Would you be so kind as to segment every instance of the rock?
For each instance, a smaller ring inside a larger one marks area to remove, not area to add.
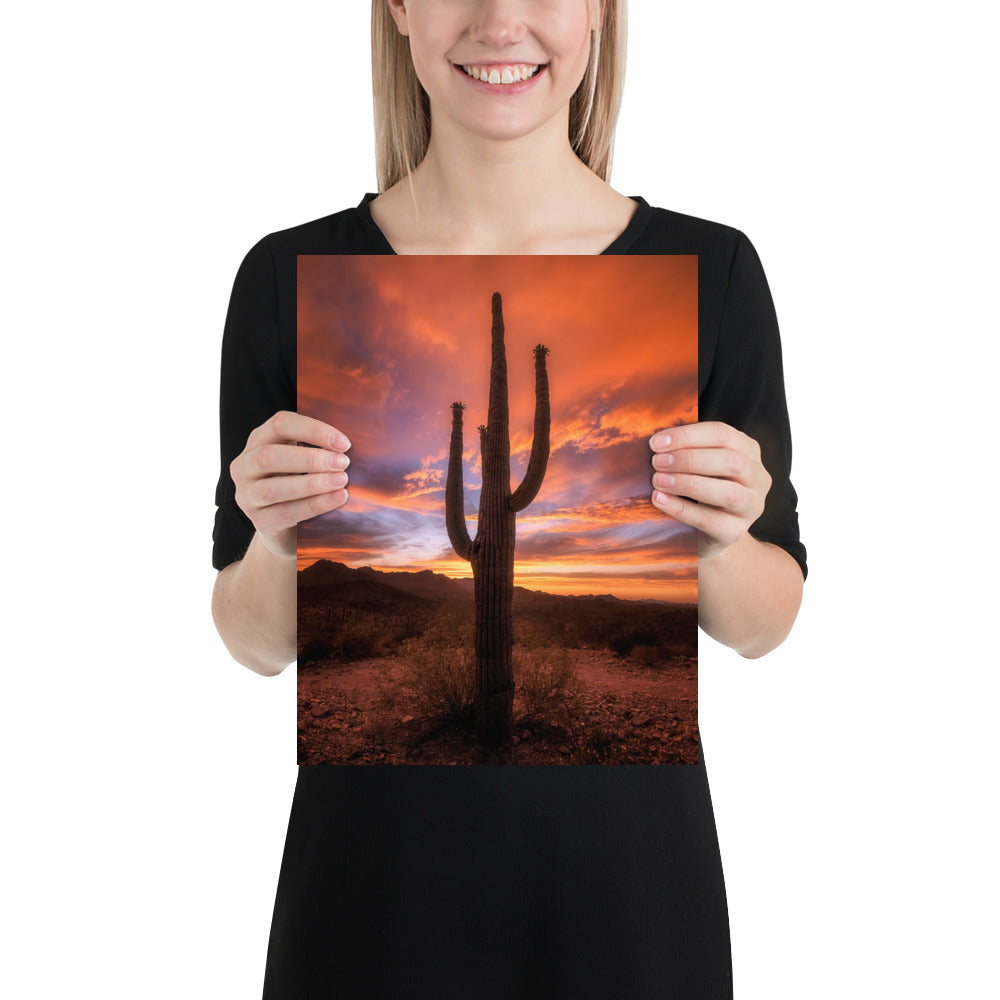
[[[315,718],[321,718],[329,714],[329,709],[321,705],[314,705],[311,710],[311,715]]]
[[[631,720],[634,727],[639,728],[646,726],[652,721],[652,716],[648,714],[638,714]]]
[[[408,714],[401,718],[401,721],[405,724],[410,722],[414,719],[414,715]]]

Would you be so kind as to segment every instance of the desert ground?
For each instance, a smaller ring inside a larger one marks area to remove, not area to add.
[[[431,572],[388,572],[321,560],[298,573],[298,755],[300,764],[471,764],[479,760],[470,711],[475,688],[473,579],[456,580]],[[695,764],[698,756],[697,606],[656,600],[625,600],[609,594],[557,595],[515,587],[512,604],[514,696],[512,716],[513,764]]]
[[[693,764],[697,762],[697,660],[686,656],[654,669],[606,650],[570,650],[580,687],[543,713],[529,711],[516,687],[513,715],[514,764]],[[336,664],[318,664],[298,668],[298,748],[300,764],[475,764],[476,748],[471,728],[451,714],[421,712],[418,699],[408,696],[403,683],[406,671],[397,657],[383,657]]]

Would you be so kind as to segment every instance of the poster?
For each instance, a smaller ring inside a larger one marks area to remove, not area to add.
[[[697,533],[653,506],[651,437],[657,430],[697,421],[697,255],[576,255],[470,256],[309,254],[297,256],[297,410],[333,425],[350,438],[348,500],[339,508],[299,524],[297,557],[297,743],[299,764],[691,765],[698,760]]]

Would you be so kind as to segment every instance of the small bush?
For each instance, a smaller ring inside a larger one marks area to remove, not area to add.
[[[657,646],[659,642],[659,636],[654,632],[645,628],[634,628],[629,630],[621,629],[609,637],[607,641],[608,648],[621,657],[628,657],[636,646]]]
[[[579,649],[582,645],[581,634],[579,627],[576,623],[568,622],[564,622],[562,628],[562,634],[561,645],[567,648]]]
[[[306,641],[298,653],[297,662],[299,666],[306,666],[333,658],[335,654],[333,645],[325,639],[314,638]]]
[[[574,763],[597,764],[604,764],[623,763],[621,746],[615,733],[600,727],[589,734],[576,753]]]
[[[551,635],[548,629],[537,621],[520,619],[515,619],[513,627],[515,647],[520,646],[524,649],[537,649],[551,643]]]
[[[462,715],[470,710],[474,694],[475,668],[473,622],[446,611],[435,618],[421,636],[405,640],[400,646],[399,658],[402,669],[401,687],[411,695],[416,710],[423,713]]]
[[[384,696],[385,708],[394,707],[401,692],[416,713],[468,717],[475,696],[476,670],[474,643],[474,622],[471,616],[444,610],[430,623],[421,636],[403,641],[398,654],[402,673],[397,694]],[[514,622],[515,642],[512,654],[515,689],[528,713],[540,717],[552,717],[556,712],[574,707],[581,687],[570,650],[546,645],[552,640],[543,623]]]
[[[515,645],[513,652],[513,666],[517,691],[521,696],[526,710],[531,716],[547,718],[573,708],[582,688],[571,653],[568,649],[554,647]]]
[[[619,634],[609,638],[608,643],[608,648],[619,656],[624,657],[629,655],[635,643],[634,639],[624,634]]]
[[[379,656],[384,654],[389,644],[389,640],[381,626],[375,622],[364,621],[351,624],[338,631],[334,638],[334,645],[341,658],[347,660],[365,659]]]
[[[655,667],[661,664],[662,658],[660,647],[656,645],[636,644],[631,651],[631,656],[641,664],[647,667]]]

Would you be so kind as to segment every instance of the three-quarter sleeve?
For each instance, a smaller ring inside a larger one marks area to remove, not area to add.
[[[753,537],[782,547],[797,560],[805,577],[807,573],[806,550],[800,539],[797,509],[797,495],[791,481],[792,443],[785,391],[779,328],[770,290],[758,254],[749,239],[740,231],[735,243],[711,373],[699,400],[699,421],[723,421],[752,437],[760,444],[762,463],[773,479],[761,517],[748,529]]]
[[[218,571],[244,555],[255,530],[253,524],[235,501],[235,485],[229,471],[230,464],[244,449],[250,432],[279,410],[295,410],[297,405],[295,379],[286,358],[282,356],[279,334],[276,271],[268,236],[264,237],[248,251],[235,276],[222,337],[220,392],[220,471],[215,494],[216,511],[213,535],[213,565]]]

